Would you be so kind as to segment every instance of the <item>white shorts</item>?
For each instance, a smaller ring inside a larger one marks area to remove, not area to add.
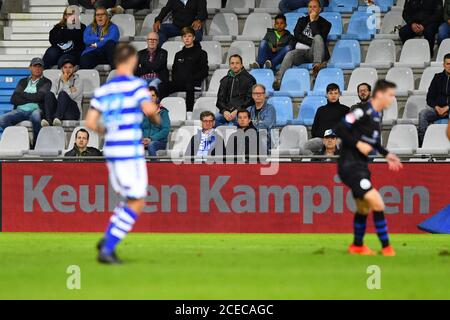
[[[112,188],[123,197],[129,199],[139,199],[144,198],[147,194],[148,179],[146,163],[145,159],[131,159],[133,160],[109,161],[106,163],[109,171],[109,176]]]

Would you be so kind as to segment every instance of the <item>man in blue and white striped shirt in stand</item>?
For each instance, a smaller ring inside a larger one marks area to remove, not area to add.
[[[141,143],[142,135],[141,124],[143,120],[143,113],[156,123],[160,121],[156,105],[152,100],[146,84],[143,80],[132,76],[138,61],[136,49],[132,46],[124,44],[117,47],[115,54],[116,76],[107,83],[95,91],[91,106],[86,118],[86,126],[94,131],[105,132],[105,142],[103,153],[106,159],[111,184],[115,191],[127,200],[119,204],[115,209],[104,237],[98,244],[98,261],[102,263],[113,264],[121,263],[115,252],[116,247],[132,228],[144,205],[144,197],[146,196],[148,179],[143,145]],[[98,124],[102,117],[104,124]]]

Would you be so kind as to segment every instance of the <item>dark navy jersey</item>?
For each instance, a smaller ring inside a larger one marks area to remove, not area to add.
[[[357,163],[362,163],[367,164],[369,160],[368,156],[361,153],[356,147],[357,142],[360,141],[370,144],[374,149],[384,156],[388,155],[388,151],[381,145],[380,130],[381,114],[373,109],[371,102],[368,102],[366,105],[359,107],[348,113],[334,129],[337,135],[341,138],[342,142],[341,152],[339,161],[339,165],[350,166]]]

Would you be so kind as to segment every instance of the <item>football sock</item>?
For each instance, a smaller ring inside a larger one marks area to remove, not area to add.
[[[137,218],[137,214],[131,210],[131,209],[124,205],[119,205],[114,209],[114,213],[110,219],[110,223],[105,234],[105,242],[103,247],[102,252],[106,254],[111,254],[115,249],[118,244],[131,230]]]
[[[386,220],[385,221],[384,212],[382,211],[374,211],[373,213],[373,217],[376,230],[378,237],[382,244],[383,249],[384,248],[388,246],[389,246],[389,239]]]
[[[363,240],[365,233],[366,229],[366,225],[367,215],[359,214],[361,213],[356,212],[354,218],[354,245],[358,246],[362,246],[363,244]]]

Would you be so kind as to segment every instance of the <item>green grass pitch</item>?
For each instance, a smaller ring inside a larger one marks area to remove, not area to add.
[[[450,235],[391,235],[392,242],[397,251],[398,257],[372,257],[350,256],[345,251],[352,235],[318,234],[132,234],[119,246],[118,253],[127,264],[119,266],[100,266],[95,260],[95,244],[101,235],[82,233],[0,233],[0,299],[423,299],[450,299]],[[71,265],[79,265],[81,272],[81,290],[67,290],[66,283],[68,277],[67,268]],[[366,285],[368,277],[367,266],[378,265],[381,271],[381,289],[369,290]],[[373,248],[380,249],[375,235],[369,235],[366,242]]]

